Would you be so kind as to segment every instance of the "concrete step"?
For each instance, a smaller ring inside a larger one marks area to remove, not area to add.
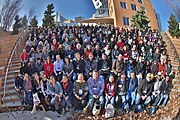
[[[10,95],[10,97],[7,93],[4,99],[4,102],[8,103],[6,102],[12,102],[21,101],[21,99],[16,95]]]
[[[11,95],[17,95],[17,91],[14,89],[6,91],[6,92],[7,97],[9,92]],[[1,91],[0,94],[3,98],[4,91]]]
[[[5,84],[10,85],[14,84],[13,85],[15,84],[14,81],[15,83],[15,79],[7,79],[7,83]],[[4,83],[1,84],[4,85]],[[3,80],[3,82],[4,82],[4,81]]]
[[[11,106],[11,107],[18,106],[22,106],[20,99],[19,101],[13,101],[15,102],[9,101],[11,102],[6,102],[6,104],[2,104],[2,107]]]

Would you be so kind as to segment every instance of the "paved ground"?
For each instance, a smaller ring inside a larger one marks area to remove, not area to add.
[[[17,112],[5,113],[1,113],[0,116],[0,120],[66,120],[68,116],[68,113],[66,116],[62,115],[61,115],[56,112],[49,111],[44,113],[45,112],[39,111],[38,110],[35,114],[31,114],[30,111],[15,111]]]

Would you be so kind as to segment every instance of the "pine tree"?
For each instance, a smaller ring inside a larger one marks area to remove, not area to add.
[[[31,19],[30,24],[31,27],[36,27],[38,24],[37,16],[35,14],[34,17]]]
[[[179,37],[178,35],[180,30],[179,29],[179,25],[177,21],[176,20],[176,19],[175,15],[171,14],[169,21],[168,19],[169,27],[168,25],[170,35],[173,37],[176,37],[174,36]]]
[[[25,28],[28,24],[28,20],[26,15],[25,14],[22,18],[21,22],[22,26],[22,28]]]
[[[13,26],[13,33],[11,34],[18,34],[18,31],[21,26],[21,18],[19,18],[19,15],[16,15],[15,18],[15,22]]]
[[[149,21],[147,16],[146,16],[144,11],[142,9],[141,11],[137,11],[137,13],[136,14],[132,16],[132,18],[131,22],[132,22],[134,27],[145,29],[150,27],[148,25],[150,21],[150,19]]]
[[[54,6],[52,3],[48,5],[47,8],[47,9],[44,13],[43,24],[41,24],[45,27],[49,27],[48,26],[52,27],[55,26],[55,22],[54,19],[55,15],[53,15],[54,11]]]

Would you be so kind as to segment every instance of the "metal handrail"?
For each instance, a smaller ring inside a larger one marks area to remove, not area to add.
[[[27,26],[21,34],[17,42],[16,41],[15,47],[14,47],[12,52],[11,53],[10,58],[9,58],[7,67],[5,75],[4,86],[4,91],[2,99],[3,102],[6,106],[6,102],[5,104],[4,99],[6,95],[6,90],[7,78],[9,70],[13,56],[14,55],[17,48],[17,47],[21,41],[21,39],[22,41],[24,36],[27,32],[28,28]],[[10,94],[10,96],[11,96],[11,95]]]
[[[174,45],[172,41],[169,37],[165,31],[164,35],[165,34],[167,38],[170,42],[170,46],[171,44],[174,50],[175,55],[176,54],[178,61],[179,62],[180,62],[180,58]]]

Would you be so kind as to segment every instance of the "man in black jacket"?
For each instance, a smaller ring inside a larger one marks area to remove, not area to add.
[[[23,89],[23,79],[20,73],[19,75],[16,71],[15,76],[15,89],[17,92],[19,98],[21,99],[22,105],[24,104],[24,100]]]
[[[135,104],[138,105],[141,103],[142,100],[142,102],[146,107],[152,100],[153,85],[153,83],[152,78],[150,73],[148,73],[146,77],[146,79],[142,80],[138,86],[136,98]]]
[[[81,59],[80,53],[76,52],[78,53],[75,53],[75,58],[72,63],[73,63],[74,69],[73,77],[73,81],[76,81],[77,77],[78,74],[83,73],[84,75],[85,67],[85,63],[83,59]]]

